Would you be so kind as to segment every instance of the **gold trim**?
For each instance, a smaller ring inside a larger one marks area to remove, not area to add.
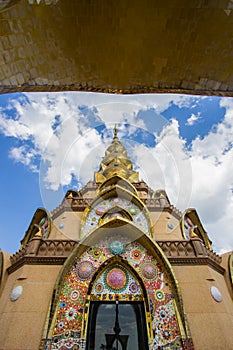
[[[51,228],[51,218],[50,214],[46,209],[41,207],[42,208],[37,208],[37,209],[34,214],[26,232],[22,240],[21,241],[21,245],[20,249],[24,246],[34,237],[41,237],[40,234],[40,229],[38,233],[38,225],[41,219],[45,216],[47,216],[48,220],[48,237],[47,237],[48,239],[50,234]],[[35,232],[35,228],[36,226],[37,230]],[[39,218],[37,222],[37,220],[38,216]],[[43,212],[43,215],[40,214]]]
[[[229,257],[229,270],[231,282],[232,289],[233,287],[233,251]]]
[[[94,208],[97,204],[102,202],[104,200],[111,198],[116,198],[116,193],[120,199],[119,194],[123,196],[122,197],[126,199],[130,199],[130,201],[139,207],[139,209],[143,211],[145,215],[146,219],[148,223],[149,233],[152,237],[153,233],[153,227],[151,219],[148,208],[146,206],[139,197],[122,187],[117,185],[115,185],[115,186],[111,188],[107,188],[105,192],[100,194],[98,193],[96,197],[93,200],[85,209],[83,213],[83,214],[80,227],[80,235],[81,239],[84,238],[84,231],[86,222],[88,218],[89,211]],[[94,230],[89,231],[88,235],[100,226],[101,225],[96,225],[98,226],[92,229]]]
[[[99,225],[100,227],[109,221],[115,219],[125,219],[131,222],[133,222],[133,219],[131,215],[125,209],[120,206],[117,205],[113,207],[108,209],[100,218],[99,221]],[[112,214],[116,214],[115,216],[106,220],[105,216],[106,217]],[[116,215],[119,213],[120,213],[122,212],[124,216],[123,217],[119,216]]]
[[[132,162],[128,156],[127,151],[119,139],[117,135],[117,128],[115,124],[114,131],[114,135],[112,140],[110,144],[107,148],[105,152],[104,158],[102,160],[100,164],[99,170],[94,174],[96,183],[104,182],[108,179],[116,175],[119,175],[128,180],[132,182],[138,182],[139,174],[138,172],[133,170],[133,166]]]
[[[102,183],[97,190],[97,192],[100,196],[103,191],[104,193],[104,187],[106,187],[106,188],[111,185],[108,185],[109,182],[113,182],[116,181],[116,183],[115,183],[111,186],[114,187],[114,185],[118,185],[118,186],[123,188],[125,188],[119,185],[118,184],[118,182],[125,182],[136,196],[138,196],[138,193],[136,189],[132,184],[131,182],[119,175],[115,175],[110,178],[106,179],[105,182]]]
[[[85,240],[91,240],[91,241],[96,239],[97,238],[93,236],[98,236],[98,231],[100,231],[103,239],[103,236],[104,238],[103,231],[104,230],[106,231],[106,235],[108,235],[108,229],[112,229],[111,233],[113,234],[113,230],[116,229],[116,233],[120,233],[123,235],[130,237],[131,242],[132,241],[138,239],[140,236],[145,235],[151,238],[147,233],[134,224],[135,223],[127,220],[128,219],[121,218],[117,217],[119,218],[114,218],[110,219],[101,226],[97,226],[83,237],[81,242],[85,242]],[[138,235],[134,237],[132,233],[135,229],[136,230]],[[126,233],[125,227],[126,225],[130,225],[127,227],[127,231]],[[131,229],[130,233],[129,229]]]
[[[185,240],[186,239],[187,239],[185,234],[184,221],[185,216],[187,216],[193,223],[196,227],[193,228],[193,233],[191,233],[190,238],[200,238],[208,249],[212,251],[212,247],[211,242],[206,231],[204,229],[198,215],[196,210],[193,208],[189,208],[183,212],[182,217],[180,222],[182,234]]]
[[[149,252],[153,252],[151,254],[156,257],[156,258],[162,267],[163,266],[168,278],[174,293],[174,299],[178,305],[177,307],[179,315],[181,322],[180,327],[183,327],[186,335],[186,337],[190,334],[188,325],[186,321],[185,313],[182,298],[182,296],[179,285],[178,280],[176,279],[174,271],[168,259],[163,251],[160,247],[152,238],[147,235],[144,235],[138,239],[138,242],[142,244]],[[147,240],[150,242],[144,242],[147,244],[143,244],[140,242],[145,240]],[[155,251],[153,251],[154,249],[155,247]]]

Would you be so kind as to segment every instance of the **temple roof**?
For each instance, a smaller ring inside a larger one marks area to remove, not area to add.
[[[138,172],[134,171],[132,162],[129,157],[125,148],[122,144],[117,135],[117,128],[115,125],[114,130],[114,136],[112,141],[108,148],[106,149],[104,158],[102,160],[100,166],[99,171],[95,173],[95,180],[97,183],[101,183],[113,176],[117,175],[122,177],[126,179],[131,182],[139,182],[138,176]]]

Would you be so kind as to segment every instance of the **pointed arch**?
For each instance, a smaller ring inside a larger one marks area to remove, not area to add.
[[[106,262],[100,266],[98,270],[93,274],[92,279],[89,285],[88,289],[87,294],[89,297],[89,299],[91,299],[91,295],[93,295],[93,287],[96,282],[99,278],[104,272],[105,271],[111,267],[119,266],[124,268],[132,275],[134,279],[138,282],[141,289],[141,294],[143,295],[145,302],[146,306],[146,310],[149,311],[149,303],[147,298],[147,294],[145,286],[141,277],[135,269],[130,265],[126,259],[119,255],[112,255]],[[117,294],[119,298],[119,291],[115,293]]]
[[[85,210],[82,219],[80,236],[83,237],[89,233],[95,230],[98,225],[99,227],[99,217],[103,215],[107,211],[111,208],[118,206],[128,212],[130,216],[132,216],[134,223],[140,227],[145,233],[151,236],[153,232],[153,227],[149,213],[149,212],[146,206],[136,194],[131,191],[116,184],[113,186],[107,186],[105,189],[98,193],[94,200],[93,200]]]
[[[50,232],[51,226],[51,220],[50,213],[44,208],[38,208],[35,212],[27,230],[24,237],[21,242],[21,246],[24,246],[36,235],[43,238],[48,238]]]
[[[149,335],[150,349],[157,349],[155,345],[156,329],[160,321],[167,326],[170,322],[174,322],[171,326],[172,332],[165,332],[159,339],[161,346],[167,344],[170,340],[180,344],[180,349],[192,349],[192,343],[184,311],[180,290],[171,265],[160,247],[147,235],[134,226],[129,224],[126,231],[124,226],[114,227],[110,230],[108,226],[104,228],[98,228],[82,240],[67,260],[57,280],[49,313],[43,341],[48,345],[54,342],[70,341],[74,345],[80,345],[85,343],[87,328],[87,321],[89,306],[94,280],[106,270],[106,266],[111,266],[115,263],[130,272],[140,283],[143,293],[143,300],[145,300],[147,320],[151,318]]]
[[[134,193],[137,197],[138,195],[136,188],[127,180],[119,175],[114,175],[101,184],[98,189],[98,192],[100,195],[106,191],[117,186],[129,191],[130,192]]]
[[[184,238],[187,239],[193,238],[197,237],[201,239],[206,247],[211,250],[212,250],[211,242],[206,231],[205,230],[201,222],[196,210],[193,208],[189,208],[183,213],[180,224],[181,224],[181,228]]]
[[[119,305],[120,309],[124,309],[125,306],[133,308],[135,314],[131,321],[132,321],[135,328],[133,333],[137,335],[137,340],[140,349],[149,349],[148,344],[148,339],[152,338],[152,321],[150,313],[150,307],[146,289],[142,279],[140,276],[127,261],[117,254],[108,259],[94,274],[88,288],[87,297],[89,304],[83,319],[87,320],[85,336],[87,340],[87,349],[94,348],[96,333],[98,334],[97,317],[98,308],[106,305],[106,303],[111,304],[107,306],[114,310],[114,305]],[[102,315],[105,320],[105,327],[109,328],[109,323],[114,326],[114,317],[112,314],[106,321],[106,316]],[[116,337],[112,331],[109,335],[105,333],[106,341],[110,337],[112,344],[113,344]],[[129,335],[129,343],[133,340]],[[123,334],[125,334],[126,329],[123,329]],[[122,337],[128,338],[128,334]],[[113,332],[116,328],[112,327]],[[101,319],[100,323],[104,323]],[[121,326],[120,331],[122,328],[122,323]]]
[[[126,210],[120,206],[117,205],[113,207],[108,209],[100,218],[99,220],[99,224],[100,226],[111,219],[116,218],[123,218],[128,221],[133,221],[132,215]]]

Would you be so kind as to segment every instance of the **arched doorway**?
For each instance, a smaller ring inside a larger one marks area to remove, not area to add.
[[[140,301],[127,302],[115,300],[115,302],[95,301],[90,303],[89,320],[89,325],[87,335],[87,350],[148,350],[148,340],[146,326],[144,303]]]
[[[108,263],[100,268],[93,277],[89,290],[89,297],[88,324],[86,338],[87,345],[86,350],[148,350],[148,328],[151,324],[146,322],[146,304],[148,309],[148,303],[145,289],[143,283],[137,274],[128,264],[118,257],[114,257],[108,261]]]

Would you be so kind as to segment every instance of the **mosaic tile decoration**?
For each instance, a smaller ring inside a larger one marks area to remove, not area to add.
[[[85,306],[89,284],[92,280],[93,276],[97,271],[97,277],[94,282],[90,296],[91,300],[115,300],[116,295],[121,300],[143,300],[143,293],[139,282],[130,271],[135,271],[135,276],[140,276],[146,289],[149,302],[152,322],[152,326],[153,338],[150,342],[150,350],[167,349],[186,349],[182,345],[174,305],[174,298],[167,278],[166,273],[154,257],[150,255],[144,247],[136,242],[132,242],[126,246],[123,237],[110,237],[99,242],[98,247],[92,247],[85,251],[82,256],[78,258],[65,277],[56,311],[56,317],[52,340],[46,342],[46,349],[85,349],[85,340],[81,335],[86,326],[84,318]],[[103,264],[116,255],[119,255],[128,262],[130,269],[118,263],[103,268]],[[99,276],[98,274],[99,268],[101,268]]]
[[[100,220],[103,214],[107,212],[108,210],[117,206],[125,210],[130,214],[133,219],[133,223],[140,229],[144,231],[145,233],[149,233],[149,228],[148,221],[145,214],[139,207],[130,201],[122,197],[123,198],[117,197],[113,197],[115,198],[107,199],[97,204],[92,207],[88,214],[83,232],[85,236],[91,231],[98,226]]]
[[[190,239],[192,235],[193,230],[195,227],[195,226],[191,220],[187,215],[185,215],[184,220],[184,231],[186,239]]]
[[[129,296],[134,296],[133,300],[140,300],[142,299],[142,291],[139,283],[132,275],[128,270],[121,266],[117,265],[112,266],[107,268],[96,281],[93,287],[92,292],[94,299],[99,300],[115,300],[116,294],[119,300],[132,300]]]
[[[43,217],[39,223],[40,231],[41,229],[42,238],[46,239],[47,237],[48,239],[49,231],[49,224],[47,215],[44,217]]]
[[[142,279],[148,295],[152,320],[153,341],[150,345],[150,350],[163,349],[183,349],[180,337],[178,324],[175,313],[175,309],[173,303],[173,295],[167,279],[166,273],[163,270],[155,258],[148,254],[145,248],[137,242],[132,242],[125,250],[123,256],[126,259],[139,275]]]

